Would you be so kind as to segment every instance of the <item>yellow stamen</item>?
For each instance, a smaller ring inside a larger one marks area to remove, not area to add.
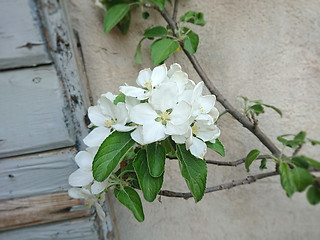
[[[195,135],[197,135],[199,130],[200,130],[200,127],[196,125],[193,125],[192,128],[192,133]]]
[[[150,81],[149,81],[144,84],[146,88],[150,91],[152,88],[152,81],[150,78]]]
[[[176,51],[181,51],[181,49],[182,51],[181,46],[179,46]]]
[[[117,123],[112,119],[110,120],[106,120],[105,123],[106,127],[109,128],[113,125]]]
[[[201,106],[200,105],[200,109],[201,113],[205,112],[204,108]]]

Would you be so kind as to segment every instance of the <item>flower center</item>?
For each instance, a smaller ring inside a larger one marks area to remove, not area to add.
[[[150,92],[152,88],[152,80],[151,79],[143,85],[149,90]]]
[[[164,125],[166,125],[168,120],[172,119],[171,118],[170,113],[171,115],[172,109],[168,109],[167,111],[163,112],[158,112],[159,117],[156,118],[155,121],[160,122]]]
[[[196,135],[200,132],[198,132],[200,129],[200,127],[196,125],[193,125],[192,128],[192,132],[195,136]]]
[[[105,123],[106,127],[109,128],[113,125],[116,124],[116,120],[115,122],[112,118],[111,120],[106,120]]]

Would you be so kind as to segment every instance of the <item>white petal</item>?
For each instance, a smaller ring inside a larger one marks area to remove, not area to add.
[[[112,126],[114,129],[120,132],[127,132],[132,130],[136,128],[136,126],[125,126],[120,124],[116,124]]]
[[[138,99],[134,97],[126,96],[125,99],[126,107],[129,112],[130,112],[133,107],[139,104],[140,104],[140,100],[138,100]]]
[[[80,168],[79,168],[69,176],[69,184],[72,186],[79,187],[86,186],[92,182],[93,180],[92,172],[88,170],[84,170]]]
[[[189,81],[188,79],[188,75],[185,73],[181,71],[178,71],[173,74],[173,75],[170,79],[170,81],[172,81],[176,83],[178,87],[178,94],[181,94],[185,88],[185,86],[188,82]]]
[[[131,133],[131,138],[136,142],[141,145],[145,145],[145,143],[143,139],[142,128],[142,126],[138,126],[140,127],[137,127],[137,129]]]
[[[107,92],[107,93],[100,95],[107,98],[111,101],[113,102],[115,100],[116,96],[117,95],[112,94],[111,92]]]
[[[154,90],[150,98],[150,102],[156,111],[157,110],[161,110],[159,111],[164,112],[167,110],[171,108],[173,108],[177,101],[177,93],[178,89],[176,83],[170,82],[162,84],[159,88],[158,88]]]
[[[98,104],[100,108],[102,113],[106,116],[106,118],[116,119],[116,105],[109,99],[105,97],[101,97],[98,101]]]
[[[214,124],[214,119],[208,114],[202,114],[198,115],[195,119],[197,122],[201,122],[203,124],[210,125]]]
[[[166,137],[164,124],[163,126],[161,122],[158,122],[154,121],[154,122],[143,125],[142,130],[143,140],[145,144],[147,144],[162,140],[164,140]]]
[[[121,102],[117,104],[115,108],[115,119],[117,119],[117,123],[124,125],[128,122],[129,114],[128,116],[128,111],[126,107],[126,104]]]
[[[100,146],[102,143],[111,133],[110,129],[105,127],[95,127],[83,140],[83,142],[89,147],[93,147]]]
[[[108,180],[106,180],[102,182],[94,181],[92,185],[91,186],[91,190],[92,194],[96,194],[94,195],[101,193],[106,187],[108,183]]]
[[[146,99],[148,97],[145,94],[145,90],[141,88],[130,86],[120,86],[120,89],[119,87],[120,92],[121,92],[127,96],[134,97],[140,100]]]
[[[190,123],[188,121],[184,123],[179,125],[174,125],[170,122],[168,122],[165,129],[165,133],[168,135],[183,135],[187,133],[187,132],[190,127]]]
[[[187,138],[183,135],[172,135],[171,137],[174,142],[178,144],[182,144],[186,142]]]
[[[96,146],[94,147],[90,147],[86,148],[86,150],[89,154],[90,153],[91,157],[92,155],[92,159],[93,159],[97,152],[99,148],[100,147]]]
[[[75,157],[75,161],[80,168],[87,169],[91,170],[91,166],[93,161],[93,157],[89,152],[85,151],[81,151],[77,153]]]
[[[142,104],[137,105],[131,109],[130,116],[131,121],[135,122],[135,123],[143,125],[143,124],[152,122],[153,121],[159,116],[155,111],[150,104],[146,103],[142,103]]]
[[[186,102],[185,101],[181,101],[174,107],[172,112],[171,114],[171,118],[170,122],[175,125],[179,125],[184,123],[189,120],[189,119],[191,115],[192,106]]]
[[[200,104],[200,109],[201,113],[209,113],[214,106],[216,98],[214,95],[205,95],[207,96],[203,96],[198,99],[198,100]]]
[[[68,190],[68,193],[70,197],[77,199],[88,199],[92,197],[92,196],[89,190],[81,188],[72,188]]]
[[[167,69],[165,64],[158,66],[153,69],[151,76],[152,83],[152,87],[155,87],[161,84],[162,81],[164,81],[167,75]]]
[[[218,119],[219,115],[219,112],[217,108],[213,107],[209,113],[209,115],[213,118],[214,122]]]
[[[168,71],[167,75],[169,78],[177,71],[181,71],[181,66],[177,63],[175,63],[171,65],[169,70]]]
[[[88,108],[88,116],[91,122],[96,126],[105,126],[106,116],[104,116],[99,106],[92,106]]]
[[[152,72],[150,68],[146,68],[148,69],[144,69],[140,71],[136,80],[137,85],[138,85],[143,88],[147,87],[146,86],[146,83],[151,81],[151,74]]]
[[[220,131],[219,128],[214,125],[199,125],[200,127],[196,136],[203,140],[204,142],[209,141],[210,141],[216,138],[220,135]]]
[[[195,137],[193,139],[193,143],[190,147],[190,152],[195,156],[198,158],[199,158],[203,159],[206,153],[207,149],[207,147],[205,143],[201,140]]]

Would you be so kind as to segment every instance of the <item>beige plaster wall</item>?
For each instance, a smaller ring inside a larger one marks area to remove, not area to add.
[[[232,103],[240,109],[241,103],[236,96],[243,95],[253,99],[263,99],[265,103],[276,105],[283,111],[284,115],[282,119],[270,109],[259,120],[260,127],[273,139],[282,134],[289,133],[296,133],[301,130],[307,131],[310,138],[320,139],[320,128],[319,124],[320,110],[320,2],[316,0],[301,1],[303,0],[247,0],[237,1],[233,0],[197,1],[186,0],[181,2],[180,14],[192,9],[203,11],[208,22],[204,28],[196,27],[195,31],[200,34],[200,45],[196,55],[204,69],[220,90]],[[149,203],[143,200],[145,219],[144,223],[138,223],[126,208],[113,199],[118,228],[121,240],[162,239],[319,239],[320,233],[319,224],[320,206],[313,207],[308,204],[304,194],[295,194],[291,200],[287,198],[279,183],[279,177],[277,176],[256,183],[206,195],[201,202],[195,204],[193,200],[174,199],[162,197],[160,202]],[[144,63],[142,67],[134,63],[133,58],[136,46],[146,27],[163,21],[151,11],[151,19],[147,21],[140,19],[140,9],[133,14],[132,31],[123,37],[116,29],[107,35],[103,35],[103,15],[90,0],[73,0],[68,4],[73,27],[78,30],[83,49],[85,65],[94,102],[98,99],[100,94],[109,91],[118,93],[118,86],[125,83],[134,84],[138,71],[142,68],[151,66],[150,58],[147,52],[150,43],[144,43]],[[219,124],[222,133],[220,139],[225,145],[227,152],[226,160],[235,160],[244,156],[253,148],[265,150],[258,140],[231,117],[224,115]],[[232,168],[208,166],[208,187],[234,179],[242,178],[247,175],[244,167]],[[188,191],[180,174],[177,162],[167,161],[164,188],[179,191]],[[200,80],[182,52],[178,52],[167,61],[167,65],[177,61],[194,81]],[[320,148],[307,146],[301,152],[319,160]],[[224,160],[215,154],[211,154],[210,158]],[[255,168],[251,173],[259,173]]]

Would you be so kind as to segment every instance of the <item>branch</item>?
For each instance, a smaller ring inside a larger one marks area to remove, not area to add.
[[[251,176],[247,176],[245,179],[233,180],[231,182],[219,185],[212,187],[206,188],[205,193],[208,193],[223,190],[230,189],[237,186],[248,184],[252,183],[260,179],[261,179],[273,176],[280,174],[279,173],[275,171],[272,172],[264,173]],[[160,190],[159,195],[168,197],[172,197],[188,199],[192,197],[193,197],[191,193],[191,192],[184,193],[180,192],[175,192],[167,190]]]
[[[234,161],[222,161],[210,160],[206,160],[206,163],[209,164],[213,164],[219,166],[235,166],[235,167],[241,164],[245,163],[246,158],[241,158],[241,159]],[[257,158],[257,159],[270,158],[270,156],[268,155],[259,155]]]
[[[174,5],[173,14],[172,18],[175,23],[177,18],[178,4],[179,0],[175,0]]]
[[[228,112],[236,119],[246,128],[250,131],[268,148],[273,155],[278,156],[280,155],[280,151],[268,137],[262,132],[258,126],[254,126],[245,116],[238,111],[231,105],[227,99],[225,99],[218,89],[214,86],[200,65],[198,61],[195,56],[186,51],[182,45],[182,48],[187,57],[202,80],[210,92],[216,96],[217,101],[219,101]],[[177,30],[177,23],[171,18],[166,10],[160,11],[157,7],[156,9],[160,12],[162,16],[171,27],[173,30]]]
[[[272,171],[274,172],[261,173],[256,175],[248,176],[244,179],[234,180],[228,183],[226,183],[212,187],[206,188],[205,193],[215,192],[218,191],[223,190],[230,189],[237,186],[243,185],[250,184],[257,181],[258,180],[269,177],[278,175],[280,174],[276,171]],[[167,190],[161,190],[158,195],[169,197],[183,198],[187,200],[188,199],[192,197],[193,197],[191,193],[191,192],[184,193],[180,192],[176,192]],[[308,170],[311,172],[320,172],[320,168],[309,168]]]

